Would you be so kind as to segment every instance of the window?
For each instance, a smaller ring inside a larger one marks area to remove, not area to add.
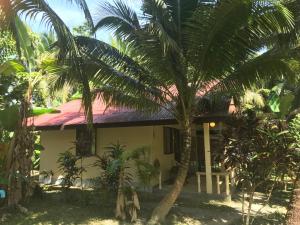
[[[171,154],[175,153],[175,158],[179,158],[182,145],[182,138],[178,129],[168,127],[164,127],[164,154]]]
[[[76,128],[76,155],[79,156],[91,156],[96,154],[96,129],[89,130],[86,126],[84,126]]]

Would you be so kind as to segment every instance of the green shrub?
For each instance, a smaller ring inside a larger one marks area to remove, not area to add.
[[[61,153],[59,155],[58,161],[59,167],[59,169],[63,172],[64,176],[63,180],[62,185],[64,188],[69,189],[74,183],[76,179],[80,178],[81,174],[86,170],[82,167],[77,166],[77,162],[82,158],[75,155],[69,151],[65,151],[67,152]]]

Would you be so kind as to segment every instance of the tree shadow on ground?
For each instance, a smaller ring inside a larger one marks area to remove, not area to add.
[[[13,213],[10,220],[3,224],[11,225],[16,224],[20,225],[43,224],[60,225],[75,224],[86,224],[87,222],[92,220],[99,221],[108,219],[113,218],[113,210],[111,210],[112,205],[109,203],[110,207],[107,207],[108,203],[106,198],[105,201],[103,196],[97,196],[97,193],[85,191],[81,193],[73,190],[68,193],[63,193],[59,191],[45,193],[42,198],[34,198],[28,203],[23,204],[29,211],[28,216],[21,213]],[[89,201],[89,199],[93,199],[93,201]],[[96,196],[99,197],[97,200]]]
[[[274,212],[266,215],[267,214],[261,215],[256,217],[252,225],[280,225],[284,224],[285,220],[285,215],[282,214],[278,212]],[[231,225],[240,225],[242,224],[242,220],[240,219],[230,224]]]
[[[134,224],[129,222],[120,222],[114,219],[115,200],[115,196],[109,193],[101,191],[87,190],[82,191],[77,189],[66,193],[60,190],[49,190],[38,197],[32,199],[31,201],[23,205],[30,211],[27,215],[19,213],[11,214],[10,219],[6,222],[0,224],[9,225],[37,225],[35,224],[67,225],[96,224],[111,225]],[[234,225],[232,224],[240,225],[241,212],[228,204],[221,204],[221,200],[217,198],[214,201],[212,196],[203,194],[199,195],[184,195],[180,197],[172,209],[165,223],[169,225],[178,224],[205,225]],[[139,193],[142,210],[139,214],[140,222],[136,224],[145,224],[145,221],[151,216],[151,212],[162,198],[163,194],[149,193]],[[253,223],[257,225],[261,224],[265,225],[270,224],[280,224],[275,221],[281,221],[282,214],[264,215],[258,218],[259,223]]]
[[[239,219],[241,215],[239,211],[228,206],[222,205],[212,205],[208,203],[203,203],[197,207],[195,207],[191,208],[187,206],[183,207],[173,207],[173,208],[170,214],[173,219],[170,219],[171,222],[168,224],[177,224],[179,221],[183,224],[188,224],[190,220],[191,221],[197,221],[202,225],[214,225],[229,224],[233,221]]]

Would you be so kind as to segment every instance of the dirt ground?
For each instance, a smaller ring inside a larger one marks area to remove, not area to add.
[[[163,193],[140,193],[141,212],[139,212],[139,219],[136,223],[125,222],[121,222],[114,219],[114,196],[102,192],[90,190],[86,190],[82,192],[79,190],[72,190],[68,195],[58,190],[49,190],[36,196],[29,202],[23,204],[28,211],[22,213],[18,212],[0,211],[4,220],[0,222],[0,224],[7,225],[78,225],[109,225],[132,224],[140,225],[144,224],[150,216],[153,209],[163,196]],[[240,196],[234,196],[231,202],[215,197],[204,194],[182,195],[172,209],[167,219],[163,224],[190,225],[241,225],[241,203]],[[290,192],[281,191],[277,191],[271,200],[269,205],[262,209],[254,223],[256,225],[278,225],[283,223]],[[264,198],[262,194],[256,193],[256,202],[253,207],[253,213],[259,210],[264,202]]]

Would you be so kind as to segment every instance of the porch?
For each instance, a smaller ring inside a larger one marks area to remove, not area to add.
[[[193,130],[192,147],[190,170],[182,191],[182,193],[204,193],[218,195],[231,199],[231,195],[235,188],[235,176],[234,171],[227,171],[221,163],[224,153],[224,149],[222,132],[223,128],[222,122],[208,122],[200,125],[196,125]],[[160,174],[158,185],[158,190],[166,190],[171,188],[172,184],[173,183],[163,182],[161,178],[162,174]],[[175,159],[176,157],[176,150],[175,152]],[[178,155],[176,160],[178,162]]]
[[[203,193],[221,197],[226,198],[226,200],[231,200],[231,195],[233,194],[234,190],[234,178],[233,173],[212,172],[211,185],[211,190],[208,186],[208,184],[206,180],[206,176],[205,172],[198,172],[192,176],[191,176],[187,178],[186,182],[183,187],[182,192],[182,194],[203,194]],[[166,191],[166,192],[171,189],[172,185],[172,184],[168,183],[164,182],[166,183],[162,183],[157,187],[158,191]]]

